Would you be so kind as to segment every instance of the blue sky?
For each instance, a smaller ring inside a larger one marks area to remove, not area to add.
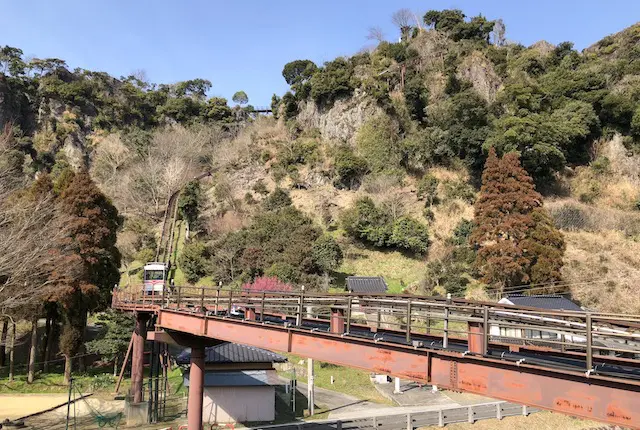
[[[640,0],[504,0],[500,1],[380,0],[255,0],[172,0],[0,0],[0,44],[22,48],[26,56],[55,57],[66,60],[69,66],[104,71],[116,76],[127,75],[142,68],[151,82],[169,83],[192,78],[208,78],[213,84],[210,94],[229,98],[237,89],[246,91],[253,105],[268,105],[274,92],[282,95],[288,88],[281,75],[283,65],[291,60],[309,58],[318,64],[341,55],[350,55],[371,44],[365,37],[370,26],[382,26],[389,40],[397,39],[398,33],[391,22],[391,13],[400,8],[408,8],[422,14],[428,9],[460,8],[469,16],[481,13],[491,19],[502,17],[507,27],[507,38],[528,45],[542,39],[555,43],[570,40],[581,49],[640,20]]]

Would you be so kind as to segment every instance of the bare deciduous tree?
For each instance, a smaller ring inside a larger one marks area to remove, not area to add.
[[[373,26],[375,27],[370,27],[368,30],[367,39],[370,40],[374,40],[380,43],[381,42],[385,41],[385,37],[382,28],[378,26]]]
[[[13,310],[23,307],[36,301],[41,301],[48,289],[47,278],[52,260],[51,253],[56,239],[61,233],[61,226],[63,221],[57,211],[51,194],[33,195],[25,192],[17,193],[27,186],[26,178],[9,162],[14,146],[9,127],[0,136],[0,250],[0,313],[7,314]]]
[[[414,14],[409,9],[403,8],[395,12],[392,16],[392,20],[393,24],[397,26],[400,30],[402,40],[406,40],[409,33],[414,23]]]

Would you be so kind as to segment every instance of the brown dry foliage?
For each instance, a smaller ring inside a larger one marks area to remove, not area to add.
[[[532,179],[522,166],[517,153],[510,153],[499,159],[492,147],[485,165],[482,178],[482,187],[475,205],[475,218],[476,226],[470,239],[472,244],[478,248],[476,266],[483,276],[483,281],[500,287],[519,285],[526,283],[554,282],[560,279],[560,271],[564,249],[564,242],[561,234],[554,227],[546,212],[542,208],[542,196],[536,192]]]

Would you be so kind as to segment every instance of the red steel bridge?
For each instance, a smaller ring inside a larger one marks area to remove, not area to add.
[[[142,399],[142,367],[145,339],[192,347],[188,411],[188,429],[200,429],[202,425],[202,403],[205,347],[223,341],[236,342],[435,385],[447,389],[473,393],[621,426],[640,429],[640,316],[581,312],[551,311],[492,303],[418,296],[329,294],[306,294],[302,292],[240,292],[214,288],[178,287],[157,297],[123,290],[114,291],[112,308],[136,313],[137,321],[133,344],[132,388],[134,401]],[[147,322],[153,317],[156,329],[147,334]]]

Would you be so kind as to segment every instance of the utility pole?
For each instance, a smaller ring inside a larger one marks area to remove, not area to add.
[[[308,405],[309,415],[314,415],[314,363],[313,359],[309,358],[308,361],[308,390],[307,394],[308,400]]]

